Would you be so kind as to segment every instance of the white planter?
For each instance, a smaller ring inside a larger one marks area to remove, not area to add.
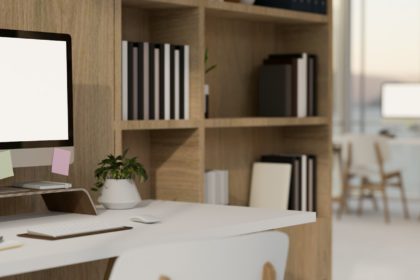
[[[102,204],[109,209],[128,209],[133,208],[139,204],[141,200],[138,190],[134,181],[130,179],[107,179],[101,189],[101,195],[98,199],[98,202]]]

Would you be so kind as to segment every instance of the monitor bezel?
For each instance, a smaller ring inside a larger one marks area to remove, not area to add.
[[[68,140],[56,140],[34,141],[8,142],[0,142],[0,149],[15,149],[38,148],[59,147],[74,146],[73,121],[73,98],[72,63],[72,48],[71,37],[69,34],[44,32],[4,29],[0,29],[0,37],[18,38],[25,39],[50,40],[51,41],[62,41],[66,42],[67,70],[67,92],[68,114]]]

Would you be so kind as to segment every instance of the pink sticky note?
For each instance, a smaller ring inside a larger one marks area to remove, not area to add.
[[[63,149],[58,148],[54,148],[53,158],[52,163],[52,173],[54,173],[67,176],[69,175],[69,170],[71,159],[71,151],[70,151]]]

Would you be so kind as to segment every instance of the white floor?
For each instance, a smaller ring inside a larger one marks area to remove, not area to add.
[[[333,221],[333,280],[403,280],[420,279],[420,220],[417,219],[420,212],[420,202],[415,203],[411,201],[410,207],[411,220],[404,220],[401,205],[399,201],[391,201],[391,224],[385,224],[381,205],[379,211],[374,211],[369,201],[365,201],[364,215],[358,217],[355,213],[345,214],[339,221],[335,215]],[[351,201],[351,208],[355,209],[355,201]]]

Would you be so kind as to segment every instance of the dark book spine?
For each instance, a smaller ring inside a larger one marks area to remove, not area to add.
[[[128,42],[128,92],[128,120],[132,120],[134,119],[133,108],[133,90],[134,86],[133,73],[133,55],[134,43],[132,42]]]
[[[175,119],[175,47],[171,45],[170,48],[170,119]]]
[[[138,91],[137,102],[138,112],[137,119],[142,120],[144,120],[144,103],[143,105],[144,99],[144,71],[145,73],[144,66],[144,43],[139,43],[137,44],[138,48],[138,70],[137,74],[138,84]]]
[[[155,80],[154,74],[155,72],[155,68],[154,64],[155,58],[154,60],[155,53],[154,55],[155,45],[151,43],[149,45],[149,119],[151,120],[155,119],[155,86],[154,88]]]
[[[185,119],[185,85],[184,81],[185,77],[185,51],[183,46],[179,46],[178,48],[180,52],[180,99],[180,103],[179,101],[180,107],[180,119]]]

